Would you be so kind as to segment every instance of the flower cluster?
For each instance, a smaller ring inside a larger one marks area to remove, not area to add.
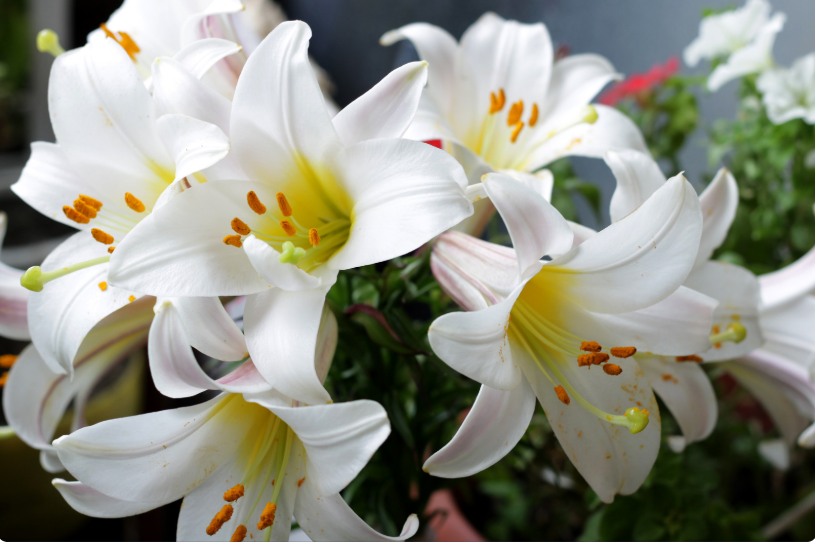
[[[450,367],[481,384],[481,391],[453,440],[427,458],[423,469],[433,477],[470,476],[496,463],[518,443],[540,403],[569,459],[603,501],[638,490],[654,463],[662,439],[657,393],[682,427],[670,442],[676,451],[711,434],[717,416],[715,394],[701,363],[718,361],[764,401],[789,444],[815,445],[815,394],[811,324],[812,254],[786,269],[759,279],[744,268],[711,259],[727,235],[738,205],[738,185],[724,168],[700,196],[681,174],[666,180],[633,121],[611,107],[590,104],[606,84],[620,77],[605,58],[588,54],[558,58],[544,24],[523,24],[486,13],[457,40],[438,27],[417,22],[384,34],[382,44],[410,39],[423,60],[403,65],[341,111],[326,99],[307,51],[312,30],[302,21],[281,22],[265,36],[252,34],[239,1],[163,3],[160,13],[138,0],[129,0],[78,49],[63,52],[54,33],[42,32],[38,45],[55,56],[49,84],[49,107],[57,143],[38,142],[13,192],[43,214],[79,230],[38,265],[24,272],[2,266],[0,334],[32,342],[17,359],[3,356],[3,409],[16,434],[36,449],[49,473],[67,470],[77,481],[54,480],[54,486],[74,509],[94,517],[119,517],[139,514],[182,498],[177,539],[286,540],[295,521],[312,540],[404,540],[418,532],[418,517],[411,514],[397,538],[383,536],[358,517],[340,495],[391,433],[386,409],[365,397],[336,404],[325,385],[338,340],[338,325],[326,297],[343,272],[387,261],[429,245],[431,270],[442,289],[463,309],[434,320],[427,337],[434,354]],[[145,344],[152,381],[167,398],[209,397],[191,406],[86,425],[82,412],[96,384]],[[611,225],[598,232],[566,220],[550,202],[553,180],[545,166],[571,154],[604,159],[618,182],[610,205]],[[704,43],[717,24],[751,28],[745,42],[771,34],[761,0],[751,0],[745,11],[715,24],[706,18],[701,39],[685,55],[693,60],[734,51]],[[479,238],[496,210],[510,235],[511,248]],[[675,63],[656,68],[633,86],[642,90],[676,71]],[[58,423],[72,403],[74,419],[70,432],[55,439]],[[212,360],[206,370],[195,350]]]

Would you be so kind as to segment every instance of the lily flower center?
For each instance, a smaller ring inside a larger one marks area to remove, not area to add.
[[[279,261],[297,266],[308,273],[323,264],[338,250],[344,245],[350,234],[351,220],[346,216],[324,217],[307,213],[299,221],[295,216],[295,211],[283,191],[276,194],[277,210],[270,211],[253,190],[247,194],[247,204],[254,213],[261,216],[266,215],[262,221],[254,221],[256,227],[251,227],[239,217],[235,217],[230,224],[236,235],[229,235],[223,238],[223,243],[240,248],[246,236],[251,234],[268,244],[280,253]]]
[[[230,540],[237,542],[242,542],[247,534],[247,524],[251,521],[256,521],[257,530],[265,531],[264,540],[269,540],[274,526],[276,513],[284,476],[290,459],[293,442],[296,437],[291,428],[276,416],[267,411],[263,416],[264,420],[260,427],[259,438],[247,440],[241,452],[247,458],[246,465],[241,481],[223,494],[223,498],[226,503],[215,515],[205,530],[211,537],[235,516],[239,521]],[[270,485],[274,488],[271,499],[262,504],[264,492]],[[224,401],[243,401],[241,396],[230,394]],[[251,408],[263,408],[249,403],[244,404]],[[297,482],[298,487],[306,480],[303,478]]]
[[[561,325],[564,319],[560,317],[568,311],[569,300],[566,293],[569,289],[570,275],[562,270],[551,270],[544,269],[529,281],[513,307],[507,327],[507,332],[513,343],[526,350],[539,369],[552,384],[559,399],[564,405],[569,406],[573,398],[584,408],[599,418],[613,424],[627,427],[632,434],[642,431],[648,426],[649,414],[647,410],[634,407],[628,409],[622,414],[608,413],[598,408],[580,394],[566,376],[565,364],[576,363],[578,367],[590,370],[593,365],[601,366],[604,373],[610,377],[620,375],[623,370],[619,365],[610,362],[612,357],[621,359],[633,356],[637,352],[634,346],[620,346],[609,348],[608,353],[602,352],[603,348],[599,343],[579,337]]]
[[[544,134],[537,131],[540,111],[538,104],[533,102],[527,110],[522,99],[513,102],[506,108],[507,98],[502,88],[496,92],[491,92],[489,109],[477,133],[467,134],[463,139],[467,147],[496,168],[522,169],[531,150],[565,130],[582,123],[594,123],[598,117],[595,108],[590,105],[577,110],[572,114],[567,116],[557,125]]]

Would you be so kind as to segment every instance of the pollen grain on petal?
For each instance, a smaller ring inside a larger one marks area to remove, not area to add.
[[[296,228],[292,224],[292,223],[286,220],[281,220],[280,223],[281,228],[283,229],[286,235],[290,236],[294,236],[297,232]]]
[[[570,399],[566,391],[562,385],[557,385],[554,389],[556,393],[559,400],[564,404],[568,406],[570,403]]]
[[[530,117],[528,121],[528,124],[530,128],[534,127],[538,120],[539,110],[537,104],[533,103],[532,105]]]
[[[234,247],[239,248],[242,246],[241,235],[228,235],[223,238],[223,244],[230,245]]]
[[[275,503],[268,502],[263,511],[260,517],[260,521],[256,524],[259,531],[271,526],[274,523],[276,512],[277,507]]]
[[[101,291],[106,291],[107,287],[107,285],[106,281],[103,281],[98,284],[98,286]]]
[[[291,216],[293,212],[292,208],[283,192],[278,192],[276,195],[276,199],[280,210],[283,215],[287,217]]]
[[[524,126],[524,123],[519,121],[519,122],[515,124],[515,127],[512,132],[510,139],[511,143],[515,143],[517,140],[520,133]]]
[[[248,225],[241,220],[237,216],[232,220],[231,225],[232,229],[239,235],[248,235],[252,232]]]
[[[225,492],[223,496],[224,500],[228,502],[233,502],[244,496],[244,487],[242,484],[238,484],[233,487]]]
[[[236,529],[231,538],[229,542],[243,542],[246,536],[247,532],[247,528],[243,525],[239,525]]]
[[[302,485],[306,478],[304,477],[299,480],[298,479],[297,485],[298,487],[302,486]]]
[[[114,251],[116,247],[110,246],[112,247],[108,247],[107,251],[109,252],[107,253],[113,254]]]
[[[675,359],[678,362],[692,362],[701,363],[704,361],[703,360],[700,356],[696,355],[688,355],[684,356],[676,356]]]
[[[86,195],[80,194],[78,197],[79,200],[92,207],[97,211],[101,210],[103,206],[102,202],[91,197]]]
[[[603,366],[603,371],[607,374],[614,376],[618,375],[622,373],[622,368],[615,364],[609,363]]]
[[[125,201],[128,207],[132,210],[138,213],[144,212],[146,208],[142,201],[129,192],[125,192]]]
[[[233,506],[227,503],[215,516],[206,530],[206,533],[210,536],[212,536],[218,532],[223,525],[225,523],[230,520],[233,513]]]
[[[311,228],[309,231],[309,241],[311,245],[315,246],[315,247],[319,245],[321,239],[318,230],[315,228]]]
[[[130,295],[132,296],[129,296],[128,301],[132,303],[132,302],[136,300],[136,297],[134,295]]]
[[[106,245],[111,245],[114,241],[114,237],[100,229],[96,228],[92,228],[91,233],[95,240]]]
[[[71,207],[66,205],[67,206],[63,206],[63,211],[67,218],[71,220],[80,224],[89,224],[90,218]]]
[[[599,352],[603,349],[600,344],[594,341],[582,341],[580,346],[580,350],[594,353]]]
[[[511,105],[507,118],[507,125],[510,126],[516,125],[520,120],[523,113],[524,107],[523,101],[519,100]]]
[[[612,347],[610,350],[611,355],[618,358],[627,358],[633,356],[637,351],[636,347],[629,346],[627,347]]]
[[[74,209],[88,217],[92,219],[97,217],[97,209],[83,201],[81,197],[74,200],[73,205]]]
[[[18,355],[9,354],[0,355],[0,367],[7,369],[12,367],[18,358]]]
[[[253,211],[259,215],[265,214],[267,209],[265,205],[260,201],[257,195],[254,191],[249,191],[247,194],[247,202],[249,206]]]

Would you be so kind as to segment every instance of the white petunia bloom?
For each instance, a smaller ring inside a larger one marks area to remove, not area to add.
[[[702,229],[702,212],[694,190],[680,175],[670,180],[630,215],[584,241],[570,226],[540,193],[506,176],[493,173],[484,178],[483,188],[507,224],[514,250],[494,245],[457,232],[444,233],[435,244],[432,260],[433,272],[440,284],[468,312],[452,313],[435,320],[429,331],[430,343],[437,355],[457,371],[484,384],[474,406],[454,439],[425,463],[425,470],[436,476],[449,477],[468,476],[494,464],[518,442],[532,418],[536,395],[567,455],[602,500],[610,502],[616,493],[630,494],[640,486],[653,465],[660,443],[659,411],[647,378],[632,356],[637,350],[675,356],[707,349],[715,301],[681,286],[694,265]],[[539,261],[547,253],[553,261]]]
[[[556,61],[549,33],[543,24],[520,24],[488,12],[467,30],[459,43],[443,29],[426,23],[414,23],[386,33],[380,40],[385,46],[407,38],[414,44],[420,57],[428,62],[428,82],[418,112],[405,137],[423,141],[440,140],[444,149],[456,156],[467,172],[470,184],[479,184],[482,175],[491,171],[514,172],[516,177],[525,177],[557,159],[569,155],[601,157],[608,148],[632,148],[645,151],[646,146],[637,126],[615,108],[588,104],[606,84],[620,76],[605,58],[591,54],[575,55]],[[474,217],[457,228],[479,236],[493,210],[487,200],[477,203]]]
[[[765,0],[748,0],[745,5],[736,10],[706,17],[700,23],[699,35],[684,51],[685,63],[693,67],[702,59],[712,60],[727,57],[725,61],[716,68],[708,79],[708,90],[715,91],[731,80],[753,73],[758,73],[773,66],[772,49],[776,35],[783,27],[786,17],[782,12],[770,17],[771,5]]]
[[[137,226],[113,254],[109,275],[112,284],[162,296],[249,295],[245,319],[248,349],[265,378],[287,396],[315,405],[331,401],[309,366],[326,293],[336,279],[337,271],[384,261],[411,251],[470,215],[473,209],[464,192],[467,182],[461,166],[449,155],[422,143],[400,139],[414,115],[426,75],[426,64],[418,62],[400,68],[331,119],[306,57],[311,30],[303,22],[287,22],[278,26],[251,55],[238,83],[230,119],[231,149],[249,180],[207,183],[179,194]],[[309,374],[310,386],[300,386],[304,380],[292,376]]]
[[[763,94],[762,99],[769,118],[774,124],[781,124],[796,118],[801,118],[809,124],[815,124],[815,53],[811,53],[795,61],[790,68],[778,68],[765,71],[757,81],[757,88]]]
[[[727,169],[722,168],[699,198],[702,210],[703,224],[700,245],[692,271],[683,284],[720,302],[714,313],[711,331],[712,345],[683,358],[700,362],[736,359],[759,347],[764,340],[759,322],[759,286],[756,277],[745,268],[709,259],[713,253],[725,240],[738,206],[738,188],[735,180]],[[644,355],[638,358],[653,388],[663,399],[679,423],[684,436],[671,439],[674,449],[682,449],[686,444],[706,438],[713,430],[717,416],[717,404],[714,392],[707,376],[695,363],[678,363],[672,358]],[[648,155],[633,151],[609,151],[605,158],[618,183],[611,200],[610,211],[612,222],[620,220],[640,206],[667,181],[655,161]]]
[[[345,503],[339,492],[355,478],[391,431],[385,410],[377,403],[365,400],[329,405],[303,406],[275,392],[247,395],[226,393],[199,405],[103,422],[55,440],[54,445],[62,462],[79,481],[54,480],[54,485],[72,507],[83,514],[99,517],[134,516],[184,497],[178,523],[177,540],[288,540],[293,517],[312,540],[404,540],[414,535],[419,527],[416,515],[409,516],[399,537],[385,537],[371,528]]]

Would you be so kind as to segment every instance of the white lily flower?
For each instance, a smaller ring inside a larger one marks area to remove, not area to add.
[[[20,279],[23,274],[23,270],[18,270],[0,262],[0,336],[18,340],[30,340],[27,318],[27,305],[30,292],[20,285]],[[6,233],[8,222],[7,214],[0,212],[0,246],[1,248]]]
[[[223,394],[200,405],[104,422],[57,439],[54,444],[62,461],[79,482],[53,481],[56,487],[75,510],[96,517],[119,517],[139,514],[184,497],[177,529],[177,540],[204,540],[208,535],[216,540],[288,540],[293,516],[312,540],[403,540],[417,533],[419,519],[411,514],[398,538],[385,537],[368,526],[344,501],[338,493],[352,481],[391,432],[384,408],[375,402],[364,400],[332,405],[302,406],[274,392],[253,395]]]
[[[796,118],[802,118],[809,124],[815,123],[815,53],[811,53],[795,61],[790,68],[778,68],[765,71],[756,82],[758,90],[763,93],[762,100],[766,108],[769,119],[776,124],[781,124]]]
[[[467,30],[459,43],[443,29],[426,23],[414,23],[386,33],[379,41],[386,46],[403,39],[411,40],[421,58],[429,63],[428,85],[423,95],[419,111],[405,137],[422,141],[437,140],[463,164],[471,184],[479,183],[482,175],[490,171],[532,173],[559,158],[570,155],[600,157],[609,148],[647,149],[641,134],[633,122],[615,109],[588,103],[607,83],[620,77],[605,58],[592,54],[574,55],[555,62],[552,43],[546,27],[540,23],[532,25],[507,20],[488,12]],[[485,201],[476,205],[476,214],[458,229],[478,236],[493,209]]]
[[[729,81],[753,73],[758,73],[770,67],[774,64],[771,52],[776,34],[783,28],[786,17],[783,13],[777,13],[770,18],[771,5],[765,0],[748,0],[745,5],[738,9],[720,14],[706,17],[701,21],[699,35],[684,51],[685,63],[693,67],[702,59],[714,59],[728,56],[727,60],[716,68],[708,79],[708,90],[715,91]]]
[[[60,282],[29,298],[29,317],[33,339],[43,360],[56,372],[71,372],[78,347],[90,329],[108,314],[134,300],[138,294],[107,285],[107,263],[116,243],[122,240],[135,225],[178,190],[219,176],[210,166],[222,160],[229,151],[229,139],[216,126],[181,115],[166,115],[157,121],[153,101],[123,48],[108,39],[60,55],[54,63],[49,84],[50,113],[58,144],[39,142],[32,144],[32,154],[18,182],[11,189],[25,201],[48,217],[83,230],[58,247],[41,266],[30,269],[21,280],[24,286],[35,291],[43,290],[45,283],[60,277]],[[194,138],[196,145],[183,144]],[[165,144],[173,151],[172,155],[165,150]]]
[[[691,270],[699,247],[702,224],[700,205],[693,188],[680,175],[672,179],[630,215],[572,248],[575,237],[568,223],[538,192],[499,173],[485,177],[484,190],[505,219],[515,250],[487,243],[458,232],[444,233],[435,244],[432,261],[434,275],[455,300],[471,312],[452,313],[435,320],[428,333],[434,352],[454,369],[484,384],[478,398],[453,441],[426,461],[425,470],[440,477],[468,476],[495,463],[519,441],[530,421],[537,397],[566,453],[600,498],[609,503],[616,493],[631,494],[643,482],[655,460],[660,440],[659,411],[646,376],[632,356],[638,349],[665,355],[681,355],[708,347],[714,300],[680,286]],[[613,364],[600,347],[612,347]],[[538,261],[546,254],[558,255],[550,262]]]
[[[250,295],[245,322],[249,350],[263,376],[285,395],[313,405],[331,401],[310,365],[325,296],[339,270],[375,263],[407,253],[470,215],[473,208],[463,193],[467,182],[460,165],[447,154],[422,143],[399,139],[413,117],[426,76],[426,64],[416,63],[399,68],[331,120],[308,62],[307,51],[310,30],[304,22],[289,22],[279,25],[250,56],[237,87],[229,126],[233,152],[250,181],[208,183],[177,195],[137,226],[112,256],[109,274],[112,284],[162,296]]]
[[[699,198],[703,220],[701,241],[693,268],[683,285],[718,301],[711,328],[711,342],[703,349],[682,358],[700,362],[736,359],[759,347],[764,340],[759,322],[759,286],[756,277],[746,269],[723,262],[709,260],[711,255],[724,241],[734,218],[738,203],[738,188],[735,180],[727,169],[722,168]],[[706,374],[696,363],[677,363],[675,359],[662,356],[641,356],[638,360],[646,373],[653,388],[663,399],[679,423],[684,436],[672,438],[674,450],[681,451],[686,444],[706,438],[715,426],[718,409],[714,391]],[[609,151],[604,158],[617,179],[617,186],[611,200],[610,213],[612,222],[620,220],[641,205],[667,181],[655,160],[648,155],[633,151]]]

